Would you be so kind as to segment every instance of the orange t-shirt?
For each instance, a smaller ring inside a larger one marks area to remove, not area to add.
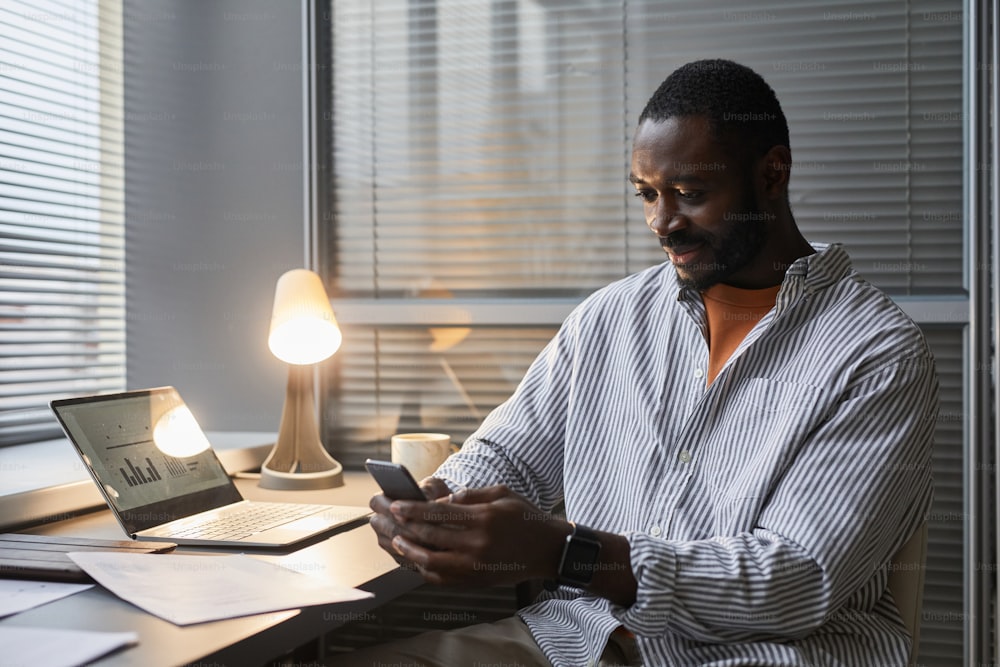
[[[706,387],[711,384],[743,339],[762,317],[773,308],[780,285],[762,289],[743,289],[719,283],[708,288],[702,294],[707,313],[709,337],[709,364]]]

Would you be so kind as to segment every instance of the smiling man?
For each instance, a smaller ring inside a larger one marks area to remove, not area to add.
[[[484,585],[542,579],[554,582],[538,600],[507,621],[428,635],[355,653],[341,664],[505,664],[570,666],[591,664],[747,666],[906,665],[912,645],[887,583],[891,557],[922,525],[931,501],[930,455],[938,395],[933,359],[919,330],[886,296],[855,274],[842,247],[808,244],[796,226],[787,198],[791,161],[787,124],[774,92],[756,73],[734,62],[714,60],[691,63],[673,72],[648,101],[634,133],[630,180],[642,200],[646,222],[670,260],[597,291],[574,311],[533,364],[513,396],[491,413],[458,453],[422,484],[429,502],[373,500],[373,525],[381,545],[433,583]],[[565,519],[552,513],[563,502]]]
[[[750,289],[779,285],[789,261],[814,252],[796,228],[786,198],[790,152],[781,144],[774,146],[756,165],[734,157],[734,150],[705,116],[669,117],[659,122],[647,115],[640,123],[633,142],[632,172],[629,178],[643,202],[646,221],[675,266],[679,284],[703,290],[721,282]],[[736,144],[737,136],[728,140]]]

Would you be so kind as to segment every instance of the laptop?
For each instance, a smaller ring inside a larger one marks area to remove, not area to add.
[[[159,388],[56,400],[49,404],[126,534],[137,540],[173,542],[177,544],[222,547],[286,548],[344,526],[359,522],[370,514],[369,508],[321,504],[255,502],[244,499],[221,464],[175,387]],[[202,450],[191,455],[181,451],[190,442]]]

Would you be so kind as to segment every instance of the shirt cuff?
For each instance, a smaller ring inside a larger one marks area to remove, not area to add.
[[[675,610],[674,593],[677,574],[677,555],[671,543],[661,538],[655,538],[644,533],[627,533],[626,537],[630,546],[630,560],[633,574],[637,582],[636,601],[627,608],[612,608],[613,613],[626,629],[640,636],[660,636],[671,627]]]
[[[492,449],[474,441],[465,443],[460,451],[454,454],[441,465],[433,475],[444,482],[454,494],[466,488],[478,488],[506,482],[496,472],[502,469],[500,459]]]

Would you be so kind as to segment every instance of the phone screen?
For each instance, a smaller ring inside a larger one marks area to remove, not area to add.
[[[365,464],[369,472],[378,483],[387,497],[396,500],[412,500],[427,501],[426,496],[407,469],[401,464],[391,462],[368,459]]]

